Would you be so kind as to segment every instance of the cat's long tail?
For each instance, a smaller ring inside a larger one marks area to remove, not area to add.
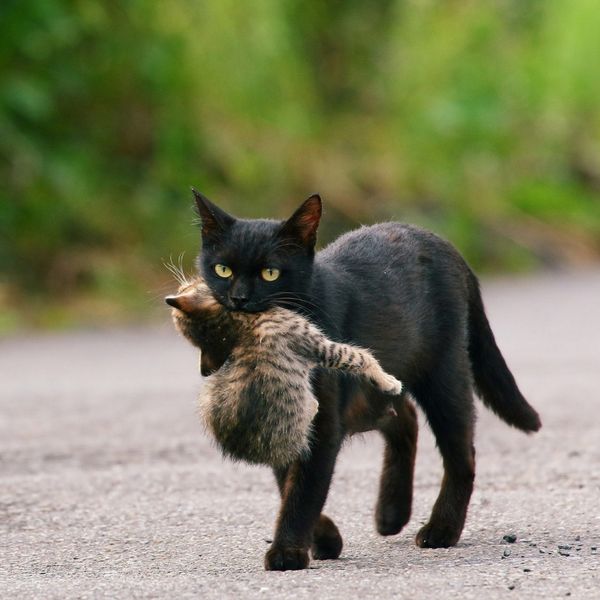
[[[485,313],[477,278],[471,271],[469,277],[469,353],[472,365],[476,391],[486,406],[507,423],[526,432],[533,432],[539,430],[541,426],[541,421],[538,414],[523,396],[497,345],[492,331]]]

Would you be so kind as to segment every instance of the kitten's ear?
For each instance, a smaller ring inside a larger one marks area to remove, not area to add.
[[[204,241],[215,240],[235,222],[235,218],[230,215],[218,207],[200,193],[194,188],[192,188],[196,203],[197,210],[201,220],[201,227],[202,237]]]
[[[322,203],[319,194],[313,194],[302,204],[288,220],[284,222],[279,234],[282,237],[291,238],[298,241],[304,246],[313,249],[316,242],[317,231],[322,212]]]

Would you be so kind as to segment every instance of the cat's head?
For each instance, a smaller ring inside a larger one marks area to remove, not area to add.
[[[193,190],[202,224],[202,251],[198,259],[198,268],[214,295],[222,305],[231,310],[257,312],[293,299],[297,293],[301,293],[306,289],[312,273],[317,230],[321,215],[321,198],[317,195],[310,196],[289,219],[282,221],[260,219],[246,220],[233,217],[215,205],[197,191]]]

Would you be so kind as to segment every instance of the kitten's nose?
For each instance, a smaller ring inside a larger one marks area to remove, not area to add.
[[[197,304],[192,294],[188,293],[180,293],[182,294],[172,295],[165,297],[165,301],[168,305],[173,307],[187,314],[193,313],[197,307]]]
[[[177,296],[169,296],[165,297],[165,302],[169,305],[177,309],[181,309],[180,304]]]

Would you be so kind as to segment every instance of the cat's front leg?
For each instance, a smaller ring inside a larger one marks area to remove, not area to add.
[[[343,547],[343,540],[339,531],[336,525],[331,518],[321,512],[314,529],[311,546],[311,554],[314,560],[329,560],[339,558]],[[275,468],[274,471],[280,494],[283,498],[289,467],[284,468]]]
[[[310,455],[290,465],[280,483],[282,499],[280,511],[277,521],[273,544],[265,555],[265,569],[270,570],[295,570],[307,568],[309,563],[309,551],[318,521],[327,496],[336,460],[341,444],[343,436],[337,405],[337,382],[334,376],[320,373],[315,384],[315,394],[319,400],[320,409],[313,423],[313,435]]]

